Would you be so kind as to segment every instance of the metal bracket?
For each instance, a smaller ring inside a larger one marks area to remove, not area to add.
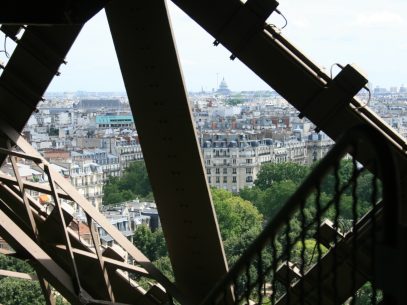
[[[348,106],[353,97],[361,90],[363,89],[368,82],[367,78],[352,65],[346,65],[330,83],[313,99],[308,102],[305,106],[301,108],[299,118],[314,116],[314,123],[317,127],[317,131],[324,129],[325,126],[329,124],[333,116],[342,111],[345,106]],[[331,101],[328,103],[322,101],[324,101]]]
[[[276,0],[248,0],[220,29],[213,44],[216,46],[224,42],[224,37],[228,37],[228,43],[235,51],[230,57],[232,60],[236,58],[236,54],[240,52],[240,50],[244,48],[247,41],[258,32],[264,28],[266,19],[274,12],[279,4]]]

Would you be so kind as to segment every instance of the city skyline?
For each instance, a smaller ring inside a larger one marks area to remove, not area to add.
[[[349,4],[352,2],[334,0],[327,3],[321,0],[315,0],[312,6],[293,0],[287,0],[278,7],[288,20],[288,24],[282,33],[318,64],[329,71],[331,64],[338,62],[342,64],[354,63],[364,71],[373,86],[379,85],[383,87],[401,86],[407,78],[407,65],[403,62],[402,57],[407,48],[407,44],[400,39],[407,28],[406,18],[400,12],[406,11],[407,4],[399,0],[392,0],[390,6],[388,1],[378,0],[370,1],[369,6],[363,9],[367,2]],[[196,92],[201,90],[210,91],[217,88],[219,81],[224,77],[232,91],[249,90],[270,90],[271,88],[260,79],[237,59],[233,61],[229,60],[230,53],[223,46],[213,47],[214,38],[209,35],[169,1],[169,10],[187,90]],[[61,76],[55,78],[47,90],[51,92],[62,91],[124,91],[121,75],[104,12],[102,11],[86,24],[67,57],[68,64],[61,67]],[[285,22],[279,15],[273,14],[269,22],[281,27]],[[350,4],[355,10],[349,9]]]

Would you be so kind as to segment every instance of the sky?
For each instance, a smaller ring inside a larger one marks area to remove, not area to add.
[[[337,63],[343,64],[354,63],[364,72],[373,86],[379,85],[385,87],[407,85],[407,38],[407,0],[280,0],[279,10],[284,14],[289,24],[281,31],[284,35],[318,65],[329,70],[332,64]],[[210,90],[217,87],[223,77],[226,81],[232,91],[250,90],[268,90],[272,89],[237,59],[233,61],[229,60],[230,53],[223,46],[213,47],[213,38],[173,4],[169,1],[168,5],[172,24],[187,90],[191,91]],[[60,67],[61,75],[55,78],[47,91],[124,91],[122,78],[104,11],[103,10],[86,24],[67,56],[68,64]],[[283,26],[284,22],[280,15],[273,14],[268,21],[278,26]]]

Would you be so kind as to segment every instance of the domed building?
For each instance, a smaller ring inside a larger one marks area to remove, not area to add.
[[[229,95],[231,92],[231,90],[229,89],[227,84],[224,78],[223,78],[221,82],[217,91],[215,92],[218,94],[225,95]]]

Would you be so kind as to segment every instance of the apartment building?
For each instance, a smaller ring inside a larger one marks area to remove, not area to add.
[[[119,158],[120,168],[122,172],[129,166],[131,162],[139,160],[143,160],[142,150],[138,140],[138,136],[120,136],[115,138],[115,144],[114,142],[113,153]]]
[[[237,192],[245,187],[252,187],[262,164],[269,163],[294,162],[304,164],[307,162],[307,146],[305,142],[293,138],[288,141],[282,142],[267,138],[258,139],[256,134],[207,134],[202,136],[201,147],[205,164],[207,179],[210,186],[226,189],[232,192]]]
[[[70,180],[71,183],[78,191],[82,195],[97,208],[101,207],[102,202],[103,192],[103,174],[102,167],[96,163],[90,160],[76,161],[71,160],[73,159],[63,160],[64,161],[59,160],[51,161],[52,166],[58,171],[65,177]],[[78,207],[74,207],[76,211]]]
[[[81,161],[90,160],[97,164],[101,167],[103,174],[103,182],[107,181],[110,176],[115,177],[120,176],[121,173],[120,168],[119,157],[115,155],[111,154],[104,150],[95,148],[96,149],[89,149],[77,151],[71,151],[71,157],[73,161]]]

